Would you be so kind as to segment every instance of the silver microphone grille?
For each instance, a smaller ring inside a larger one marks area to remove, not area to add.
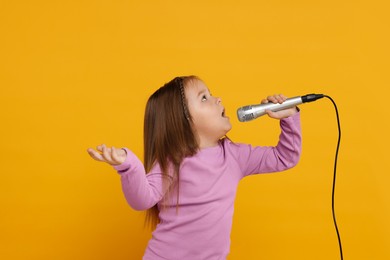
[[[237,111],[237,115],[240,122],[244,122],[252,120],[255,118],[253,113],[247,113],[245,112],[253,107],[251,106],[246,106],[239,108]]]

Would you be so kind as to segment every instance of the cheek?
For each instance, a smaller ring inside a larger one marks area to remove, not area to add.
[[[193,120],[194,126],[197,130],[203,129],[209,127],[213,124],[212,116],[210,113],[210,111],[205,108],[202,109],[200,108],[196,109],[195,108],[191,114]]]
[[[195,125],[201,125],[205,124],[209,116],[207,112],[203,110],[199,110],[199,109],[195,111],[194,112],[192,115],[193,121]]]

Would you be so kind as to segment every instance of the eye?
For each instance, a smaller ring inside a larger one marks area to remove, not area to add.
[[[202,102],[206,101],[207,99],[206,95],[203,95],[201,99]]]

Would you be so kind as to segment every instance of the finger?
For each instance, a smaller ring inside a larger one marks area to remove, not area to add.
[[[261,99],[261,104],[265,104],[269,102],[267,99],[263,99],[262,101]]]
[[[276,99],[279,104],[280,102],[280,104],[284,102],[284,100],[281,94],[277,94],[279,95],[275,95],[275,99]]]
[[[87,151],[92,158],[98,161],[102,161],[103,162],[105,161],[101,154],[95,151],[91,148],[90,148],[88,149],[87,150]]]
[[[275,96],[269,96],[268,95],[267,100],[273,103],[278,103],[278,101]]]
[[[99,151],[102,152],[102,145],[99,145],[95,148]]]
[[[103,155],[102,153],[104,159],[110,164],[113,164],[108,148],[107,148],[104,143],[102,146]]]

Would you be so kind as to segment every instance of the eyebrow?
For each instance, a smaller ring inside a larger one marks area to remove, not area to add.
[[[204,90],[202,90],[200,91],[197,96],[199,97],[200,95],[208,91],[210,94],[210,90],[208,88]]]

